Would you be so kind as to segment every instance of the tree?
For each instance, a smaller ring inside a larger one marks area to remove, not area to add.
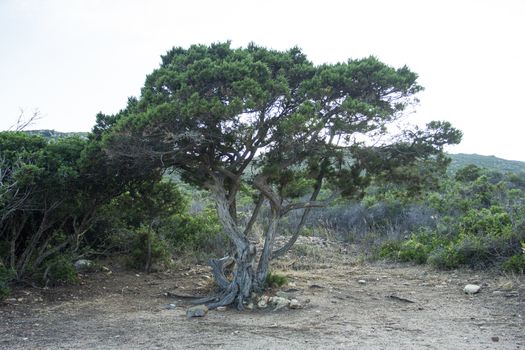
[[[395,170],[421,162],[446,164],[442,153],[444,144],[459,142],[461,134],[444,121],[431,123],[428,129],[408,131],[396,137],[388,136],[387,125],[401,119],[406,108],[417,102],[415,96],[422,88],[416,83],[417,75],[405,67],[394,69],[372,57],[335,64],[313,65],[297,47],[283,52],[250,45],[246,48],[231,49],[229,42],[208,46],[193,46],[188,49],[174,48],[163,55],[161,66],[148,76],[140,98],[130,100],[126,109],[118,115],[104,118],[108,151],[113,160],[128,164],[130,171],[150,166],[173,169],[181,174],[183,180],[209,190],[215,201],[218,214],[225,232],[235,246],[233,277],[227,279],[222,270],[229,259],[211,261],[216,282],[221,289],[220,295],[205,301],[211,308],[232,303],[241,309],[253,291],[260,291],[264,286],[271,260],[280,256],[292,246],[300,232],[311,209],[325,205],[338,195],[359,196],[372,177],[414,181],[414,177],[395,176]],[[280,219],[293,210],[302,210],[302,219],[287,245],[275,249],[274,242]],[[269,207],[270,217],[266,228],[264,245],[260,254],[248,238],[261,209],[265,205]],[[241,189],[250,188],[254,194],[254,206],[248,220],[241,220],[238,214],[237,201]]]

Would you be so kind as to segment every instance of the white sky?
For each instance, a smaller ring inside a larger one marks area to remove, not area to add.
[[[158,0],[0,0],[0,130],[5,130],[15,123],[22,108],[28,116],[37,108],[43,117],[32,128],[66,131],[89,131],[94,124],[96,112],[114,113],[125,106],[128,96],[138,96],[146,76],[160,63],[160,56],[171,47],[230,40],[234,46],[244,46],[251,41],[267,47],[285,49],[298,45],[314,63],[334,62],[374,55],[386,63],[397,67],[406,64],[420,76],[420,82],[426,89],[420,96],[421,103],[412,117],[413,122],[424,123],[430,120],[448,120],[465,133],[462,144],[448,150],[454,153],[475,153],[525,161],[525,95],[525,0],[397,0],[339,0],[267,0],[263,1],[199,0],[178,1]]]

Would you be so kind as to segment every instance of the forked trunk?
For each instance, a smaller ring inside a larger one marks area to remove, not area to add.
[[[235,248],[235,256],[231,258],[225,258],[218,260],[211,260],[210,262],[215,280],[221,291],[217,297],[204,300],[210,308],[233,304],[239,309],[243,309],[245,304],[249,301],[253,292],[259,292],[265,287],[265,283],[269,270],[274,240],[279,219],[279,212],[277,208],[272,207],[270,222],[265,235],[265,243],[255,271],[257,255],[256,248],[247,238],[248,232],[241,230],[232,214],[232,206],[220,181],[216,181],[211,190],[216,202],[218,215],[225,232],[234,244]],[[225,276],[225,267],[234,262],[233,274],[230,279]]]
[[[235,264],[231,280],[224,275],[224,268],[228,259],[214,260],[209,262],[212,267],[215,280],[222,291],[218,297],[213,300],[208,302],[208,308],[214,308],[220,306],[234,304],[239,309],[244,308],[244,304],[250,297],[255,285],[257,284],[255,280],[256,276],[254,269],[256,254],[255,246],[251,244],[244,234],[240,229],[231,214],[231,206],[227,198],[224,188],[219,181],[211,188],[216,201],[218,215],[225,232],[234,244],[235,248],[235,255],[233,258]]]

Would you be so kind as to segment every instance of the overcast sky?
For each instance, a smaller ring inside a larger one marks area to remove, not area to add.
[[[244,46],[251,42],[276,49],[286,49],[298,45],[314,63],[335,62],[374,55],[387,64],[398,67],[406,64],[420,76],[419,82],[426,88],[420,96],[421,102],[411,120],[417,124],[433,120],[448,120],[465,133],[462,144],[448,150],[454,153],[475,153],[525,161],[525,0],[437,0],[433,1],[385,0],[340,1],[330,0],[201,1],[137,0],[0,0],[0,130],[5,130],[15,123],[22,108],[27,117],[37,108],[42,117],[32,128],[66,131],[89,131],[94,124],[96,112],[114,113],[125,106],[128,96],[138,96],[146,75],[158,66],[161,56],[171,47],[230,40],[233,46]]]

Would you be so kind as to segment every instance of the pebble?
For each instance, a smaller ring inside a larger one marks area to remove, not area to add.
[[[289,304],[289,308],[292,309],[299,309],[303,308],[303,305],[296,299],[291,299]]]
[[[268,304],[267,306],[267,301],[264,299],[262,299],[258,301],[257,306],[260,310],[261,309],[267,308]]]
[[[186,315],[188,319],[194,317],[203,317],[207,314],[208,310],[208,307],[205,305],[199,305],[188,308],[186,311]]]
[[[165,309],[171,310],[169,309],[174,309],[176,308],[176,304],[174,303],[169,303],[171,304],[167,304],[165,305]]]
[[[93,263],[91,260],[85,259],[79,259],[81,260],[77,260],[74,264],[74,266],[77,272],[83,272],[88,270],[93,267]]]
[[[358,283],[361,284],[366,284],[366,281],[361,279],[362,280],[358,280]]]
[[[468,284],[464,287],[463,291],[467,294],[475,294],[479,292],[480,291],[480,287],[481,286],[472,284]]]

